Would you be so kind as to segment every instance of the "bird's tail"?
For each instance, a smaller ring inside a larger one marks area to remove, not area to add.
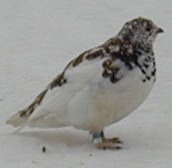
[[[45,90],[39,94],[36,98],[28,107],[23,110],[20,111],[9,118],[6,123],[11,125],[15,127],[23,127],[24,124],[25,126],[27,122],[30,117],[35,110],[41,103],[44,97],[48,90],[47,88],[46,90]]]
[[[28,113],[27,109],[25,109],[23,110],[18,112],[9,118],[6,123],[11,125],[15,127],[19,127],[25,124],[30,117],[31,114]]]

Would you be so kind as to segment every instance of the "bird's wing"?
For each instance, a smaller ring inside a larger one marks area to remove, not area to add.
[[[81,83],[89,76],[84,76],[84,74],[86,74],[93,73],[89,71],[90,68],[95,66],[92,64],[95,64],[101,60],[108,56],[108,55],[105,50],[104,47],[100,46],[93,49],[88,50],[77,57],[68,63],[63,72],[58,75],[47,87],[47,88],[40,93],[33,101],[29,106],[24,109],[20,111],[16,114],[9,118],[9,119],[6,124],[10,124],[16,127],[23,125],[30,117],[34,112],[42,103],[48,93],[53,91],[55,88],[59,88],[59,90],[64,90],[62,89],[61,89],[63,85],[67,85],[68,83],[68,78],[73,77],[77,77],[77,76],[79,72],[82,68],[83,72],[83,74],[81,73],[82,76]],[[94,72],[93,75],[89,77],[91,78],[94,78]],[[100,69],[101,67],[103,72],[103,69],[100,63]],[[74,72],[78,72],[78,73],[76,73]]]
[[[99,60],[107,56],[107,54],[106,54],[104,49],[101,45],[100,47],[97,47],[93,49],[88,50],[84,52],[74,59],[70,61],[64,69],[63,72],[58,75],[48,86],[49,89],[52,89],[58,86],[62,86],[62,84],[66,83],[65,74],[66,76],[67,71],[71,71],[70,70],[78,68],[79,66],[84,64],[84,66],[87,65],[91,64],[96,61],[94,60]]]

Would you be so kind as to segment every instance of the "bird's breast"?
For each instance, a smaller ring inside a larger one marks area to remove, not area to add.
[[[139,107],[149,94],[154,82],[152,78],[151,80],[144,82],[142,80],[142,74],[138,68],[135,68],[127,73],[121,80],[114,84],[106,80],[99,84],[97,89],[96,92],[92,92],[93,96],[94,95],[95,99],[94,99],[96,107],[98,110],[100,114],[98,118],[98,120],[103,120],[101,121],[97,121],[97,123],[105,122],[104,123],[104,125],[108,125],[112,123],[121,119],[133,111],[138,107]]]

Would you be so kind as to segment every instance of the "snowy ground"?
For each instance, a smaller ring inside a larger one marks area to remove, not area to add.
[[[0,103],[1,107],[0,114],[0,167],[9,168],[46,168],[50,167],[65,168],[74,168],[78,167],[85,168],[95,167],[120,168],[171,168],[172,162],[172,112],[171,108],[172,100],[172,58],[171,54],[172,50],[172,13],[171,9],[172,5],[172,0],[167,0],[163,1],[157,0],[146,0],[142,1],[126,0],[119,1],[115,0],[41,0],[25,0],[21,1],[15,0],[0,0]],[[10,134],[15,130],[11,127],[6,125],[5,122],[8,117],[29,103],[33,98],[60,71],[68,61],[83,51],[101,43],[118,32],[124,22],[138,16],[142,16],[150,18],[166,31],[158,38],[155,45],[155,50],[158,67],[158,79],[155,87],[151,94],[144,104],[138,110],[122,121],[106,129],[106,134],[109,136],[117,135],[124,140],[124,149],[117,151],[101,151],[94,148],[87,133],[70,128],[55,130],[36,130],[26,129],[18,135]],[[42,153],[41,149],[45,145],[47,149],[46,153]]]

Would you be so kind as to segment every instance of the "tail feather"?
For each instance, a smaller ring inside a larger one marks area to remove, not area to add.
[[[47,88],[46,90],[42,91],[34,100],[28,107],[23,110],[20,111],[9,118],[6,123],[11,125],[15,127],[21,127],[26,124],[31,115],[35,110],[41,103],[48,90]]]
[[[30,117],[30,115],[26,115],[27,111],[25,110],[21,110],[23,111],[20,111],[9,118],[6,123],[11,125],[15,127],[19,127],[26,123],[27,121]]]
[[[45,90],[42,91],[33,101],[28,107],[21,111],[20,111],[9,118],[6,122],[6,124],[9,124],[15,127],[19,127],[19,129],[24,127],[24,126],[28,124],[28,122],[27,122],[32,114],[35,110],[42,102],[45,96],[49,89],[53,89],[56,86],[61,86],[62,83],[60,83],[64,80],[65,82],[65,79],[63,79],[64,75],[64,71],[62,74],[57,76],[53,81],[53,82],[50,83]]]

